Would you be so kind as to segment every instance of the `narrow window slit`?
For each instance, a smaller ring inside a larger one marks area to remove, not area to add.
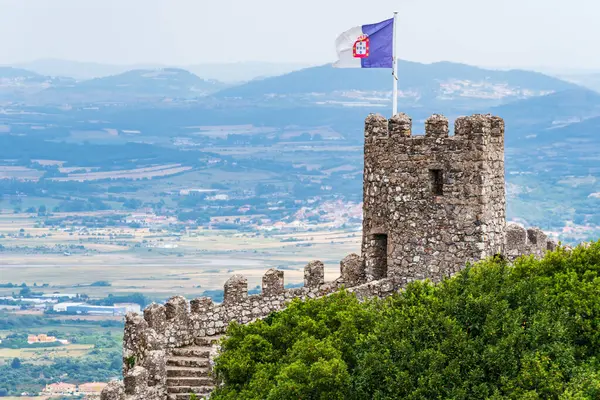
[[[443,171],[440,169],[431,169],[429,170],[430,174],[430,179],[432,191],[433,194],[437,196],[442,196],[443,194]]]

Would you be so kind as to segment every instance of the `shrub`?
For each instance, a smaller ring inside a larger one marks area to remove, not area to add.
[[[342,291],[329,297],[303,302],[295,301],[285,310],[248,325],[231,324],[215,367],[218,379],[224,384],[213,393],[210,399],[425,399],[577,399],[600,398],[600,241],[587,248],[579,247],[570,252],[562,248],[547,254],[543,260],[523,256],[511,265],[500,259],[490,259],[468,267],[457,275],[438,284],[414,281],[403,291],[383,300],[375,299],[360,303],[353,294]]]

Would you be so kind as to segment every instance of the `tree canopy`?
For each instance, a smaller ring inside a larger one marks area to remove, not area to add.
[[[470,266],[457,275],[438,284],[414,281],[403,291],[383,300],[375,299],[360,303],[353,294],[343,291],[324,298],[304,302],[295,301],[285,310],[248,325],[231,324],[215,366],[216,375],[223,384],[211,395],[211,399],[497,399],[600,399],[600,242],[568,251],[560,247],[540,260],[524,256],[511,265],[501,259],[489,259]]]

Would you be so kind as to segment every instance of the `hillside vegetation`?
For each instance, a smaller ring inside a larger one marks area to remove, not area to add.
[[[322,299],[292,303],[288,309],[248,325],[231,325],[216,364],[216,372],[224,384],[210,399],[559,399],[600,399],[600,241],[586,248],[579,247],[570,252],[562,248],[550,253],[541,261],[525,257],[510,265],[500,259],[490,259],[468,267],[455,277],[436,285],[426,282],[412,282],[405,291],[387,299],[359,303],[354,295],[344,291]]]

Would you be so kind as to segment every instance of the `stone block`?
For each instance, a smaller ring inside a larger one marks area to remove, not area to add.
[[[455,120],[454,129],[454,135],[457,136],[466,136],[470,134],[471,130],[471,122],[470,117],[462,116],[464,117],[460,117]]]
[[[340,263],[340,272],[341,278],[343,282],[347,287],[351,287],[359,285],[366,281],[364,260],[358,255],[353,253],[345,257]]]
[[[491,122],[491,132],[493,136],[502,136],[503,138],[505,131],[505,123],[503,119],[499,117],[495,116],[492,116],[490,120]]]
[[[165,305],[165,314],[167,320],[171,320],[178,319],[176,320],[186,319],[188,308],[188,303],[186,299],[182,296],[175,296],[170,298]]]
[[[159,333],[164,333],[166,326],[166,314],[165,307],[156,303],[151,303],[144,311],[144,318],[148,324],[148,326],[154,330]]]
[[[233,304],[243,302],[248,296],[248,283],[246,278],[242,275],[236,274],[229,278],[226,282],[224,286],[224,304]]]
[[[125,392],[123,382],[119,381],[110,381],[107,385],[102,391],[100,396],[100,400],[125,400]]]
[[[269,269],[264,275],[262,279],[262,292],[263,296],[268,297],[275,296],[281,294],[284,290],[284,272],[276,269]]]
[[[492,127],[492,115],[485,115],[477,114],[470,117],[470,126],[471,130],[470,135],[490,135]]]
[[[442,115],[434,114],[428,118],[425,122],[425,135],[428,137],[448,137],[448,119]]]
[[[412,133],[412,119],[407,115],[403,113],[398,113],[392,117],[389,121],[389,132],[391,138],[395,136],[400,137],[410,137]]]
[[[527,231],[522,226],[515,224],[507,224],[505,232],[505,237],[506,247],[507,251],[517,250],[522,252],[524,250],[527,242]]]
[[[316,288],[324,283],[324,264],[320,261],[316,260],[312,261],[305,266],[304,273],[304,286],[307,288]]]
[[[547,236],[541,229],[537,228],[531,228],[527,230],[527,235],[528,241],[530,246],[534,247],[540,250],[547,250]]]
[[[205,313],[214,307],[214,304],[211,298],[207,297],[200,297],[202,298],[197,298],[192,300],[190,303],[191,307],[191,311],[192,313],[201,314]]]
[[[146,369],[140,366],[136,366],[125,375],[124,380],[124,390],[127,395],[139,395],[143,393],[147,388],[148,384],[148,373]]]
[[[146,358],[144,359],[143,366],[146,370],[148,374],[147,381],[149,386],[165,385],[167,376],[166,369],[166,357],[165,350],[154,350],[148,352]]]
[[[388,137],[388,120],[381,115],[377,114],[370,114],[365,121],[365,136],[370,138],[375,137]]]

